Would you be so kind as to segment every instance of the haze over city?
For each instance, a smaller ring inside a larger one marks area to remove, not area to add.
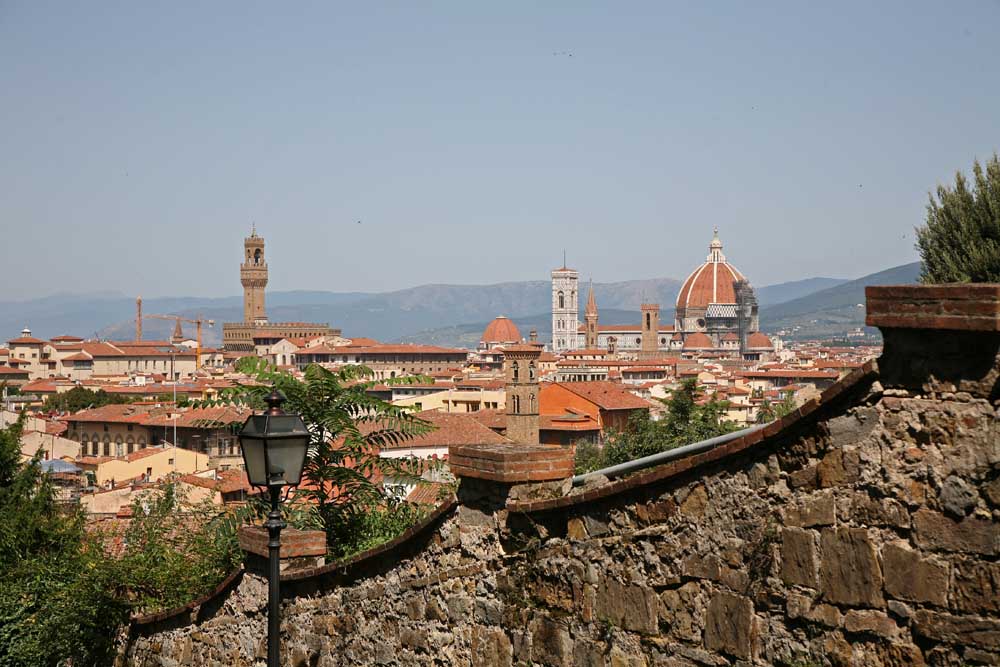
[[[422,284],[545,280],[566,249],[571,264],[598,281],[685,276],[718,225],[729,255],[757,286],[818,275],[851,278],[915,260],[913,228],[923,221],[928,191],[996,150],[1000,95],[995,25],[1000,21],[1000,4],[907,2],[768,5],[635,3],[626,5],[444,3],[422,8],[331,4],[212,3],[202,6],[30,2],[0,6],[0,84],[17,101],[0,106],[3,258],[19,299],[61,292],[115,291],[130,294],[212,296],[239,294],[232,268],[253,222],[267,238],[274,271],[269,289],[386,290]],[[38,270],[38,252],[59,258]]]

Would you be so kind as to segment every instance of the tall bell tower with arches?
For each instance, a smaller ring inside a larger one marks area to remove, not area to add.
[[[552,286],[552,351],[557,353],[579,348],[579,275],[577,271],[567,267],[564,258],[564,262],[561,268],[553,270],[551,274]]]
[[[265,308],[265,290],[268,280],[268,269],[264,253],[265,249],[264,239],[257,234],[254,225],[250,236],[244,239],[244,261],[241,265],[240,272],[241,283],[244,290],[244,323],[267,323],[267,318]]]

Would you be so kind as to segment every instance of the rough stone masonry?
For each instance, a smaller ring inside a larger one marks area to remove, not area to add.
[[[286,665],[530,665],[610,667],[752,665],[1000,665],[1000,380],[1000,286],[942,287],[869,288],[869,324],[883,327],[885,354],[778,423],[722,447],[620,480],[570,491],[550,450],[531,456],[455,451],[460,495],[399,540],[348,561],[284,576],[283,659]],[[167,614],[135,621],[120,661],[124,665],[263,665],[267,586],[258,576],[242,572],[208,598]]]

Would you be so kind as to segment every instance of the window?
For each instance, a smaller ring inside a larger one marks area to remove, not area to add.
[[[563,292],[559,290],[558,295],[558,308],[561,309],[565,308],[565,297]]]
[[[517,361],[512,364],[512,377],[514,382],[519,382],[519,365]]]
[[[133,424],[128,424],[127,427],[127,431],[133,431]]]
[[[646,313],[646,329],[647,331],[651,329],[651,315],[650,313]]]
[[[151,467],[147,467],[146,471],[145,475],[146,473],[147,481],[152,475],[152,469]]]
[[[173,458],[169,458],[168,461],[168,465],[172,466],[174,463],[175,459]]]
[[[103,430],[104,432],[108,432],[109,430],[109,425],[107,424],[103,424]]]

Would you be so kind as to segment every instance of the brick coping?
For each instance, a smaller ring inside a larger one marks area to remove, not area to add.
[[[587,504],[597,500],[608,498],[648,485],[664,481],[707,464],[760,447],[802,425],[806,420],[815,417],[816,410],[829,404],[849,389],[875,378],[878,373],[876,360],[872,359],[823,391],[819,399],[812,399],[784,417],[769,424],[763,428],[707,451],[670,462],[578,494],[534,501],[508,502],[506,509],[519,514],[528,514],[569,508]]]
[[[454,497],[440,504],[428,517],[408,529],[394,539],[353,556],[318,567],[284,574],[280,578],[280,582],[298,582],[316,577],[366,561],[374,559],[399,546],[425,531],[457,506],[457,501]],[[158,623],[193,612],[208,602],[226,593],[239,582],[245,572],[242,566],[230,574],[210,592],[182,606],[146,615],[135,615],[130,618],[130,627],[135,628]]]
[[[866,323],[869,327],[964,331],[1000,332],[1000,284],[986,283],[974,284],[954,283],[937,285],[905,285],[869,286],[865,287],[866,301]]]

